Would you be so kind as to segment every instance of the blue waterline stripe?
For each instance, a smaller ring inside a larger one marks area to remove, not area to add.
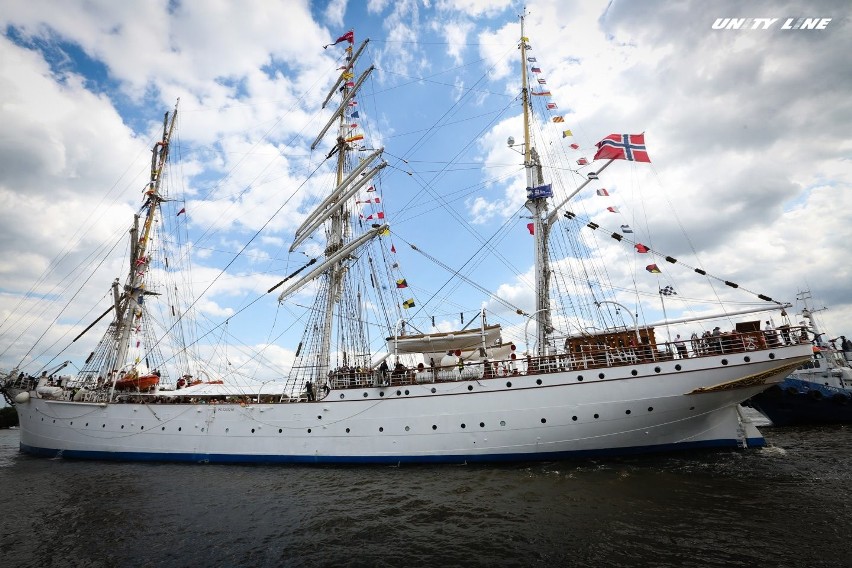
[[[119,461],[165,462],[228,464],[394,464],[403,463],[471,463],[549,461],[593,457],[624,456],[670,452],[683,450],[741,448],[739,441],[734,439],[719,439],[703,441],[601,450],[585,450],[558,452],[464,455],[411,456],[354,456],[300,455],[246,455],[143,452],[112,452],[50,449],[20,444],[21,451],[33,455],[55,458],[84,459]],[[763,437],[746,439],[750,448],[766,446]]]

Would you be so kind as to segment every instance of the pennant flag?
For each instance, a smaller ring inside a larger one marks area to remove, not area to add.
[[[551,96],[551,92],[549,91],[541,91],[539,92],[532,92],[531,94],[535,96]]]
[[[650,272],[651,273],[657,274],[661,273],[661,271],[656,264],[651,264],[646,266],[646,271]]]
[[[609,196],[609,194],[607,190],[603,188],[596,190],[597,195],[602,196]]]
[[[390,251],[392,253],[396,253],[396,250],[394,245],[392,244]],[[396,267],[398,266],[393,266]]]
[[[546,108],[550,110],[552,110],[557,108],[557,105],[554,103],[547,103]]]
[[[179,212],[178,212],[176,216],[181,216],[179,215],[184,214],[186,213],[186,209],[185,208],[181,208]]]
[[[623,233],[627,234],[628,233],[633,233],[633,232],[632,228],[628,225],[621,225],[621,229]]]
[[[542,78],[540,78],[536,81],[538,81],[538,84],[542,85],[546,84],[546,79]]]
[[[541,69],[538,67],[532,67],[531,71],[534,73],[541,73]]]
[[[566,137],[573,136],[572,133],[573,132],[569,129],[565,130],[564,130],[562,134],[563,138]]]
[[[366,192],[375,192],[376,190],[375,186],[373,185],[372,185],[367,188]]]
[[[402,303],[403,307],[403,308],[408,309],[415,306],[415,304],[413,298],[406,300]]]
[[[357,111],[355,111],[351,113],[350,117],[353,118],[359,118],[359,112]]]
[[[396,287],[400,289],[408,287],[407,281],[403,277],[403,279],[396,280]]]
[[[530,235],[534,235],[534,223],[528,223],[527,226]]]
[[[614,213],[618,213],[618,211],[617,207],[613,206],[609,206],[611,207],[607,207],[607,211]]]
[[[358,134],[353,136],[349,137],[344,140],[345,142],[350,143],[356,141],[363,140],[364,136],[362,134]]]
[[[611,134],[596,144],[598,150],[593,159],[621,159],[640,162],[651,162],[647,152],[644,139],[644,134]]]
[[[555,116],[557,117],[553,117],[552,120],[555,123],[563,123],[564,121],[564,117],[560,116]]]
[[[660,294],[666,296],[677,295],[676,291],[674,290],[672,286],[668,285],[658,291]]]
[[[579,145],[575,143],[572,143],[570,146],[571,148],[576,150],[579,149]],[[570,130],[564,132],[568,132],[567,136],[571,136],[570,131]]]
[[[383,219],[385,218],[384,213],[380,211],[380,212],[375,213],[370,215],[366,217],[363,218],[366,220]]]
[[[532,63],[536,62],[536,58],[534,57],[527,57],[527,61]]]
[[[334,43],[325,45],[324,44],[323,49],[325,49],[330,46],[335,45],[344,41],[348,41],[350,43],[354,43],[354,31],[350,30],[338,38]],[[351,49],[351,46],[346,49],[348,50]]]
[[[588,160],[587,159],[583,157],[584,158],[580,158],[577,160],[577,164],[583,166],[581,165],[586,165],[588,164]]]
[[[644,245],[640,243],[638,243],[634,245],[634,246],[638,253],[648,253],[650,249]]]

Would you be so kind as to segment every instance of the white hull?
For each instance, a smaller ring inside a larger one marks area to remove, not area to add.
[[[777,382],[810,355],[810,344],[744,353],[605,368],[429,384],[332,390],[322,401],[267,404],[173,404],[89,403],[32,398],[16,406],[20,418],[22,450],[36,454],[105,459],[209,462],[287,462],[340,463],[455,462],[553,459],[562,457],[651,452],[704,447],[745,446],[756,431],[741,422],[736,405]]]

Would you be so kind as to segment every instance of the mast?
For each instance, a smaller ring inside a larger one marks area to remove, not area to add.
[[[547,222],[548,208],[548,198],[553,194],[550,186],[544,184],[542,170],[538,153],[531,145],[530,126],[530,118],[531,104],[527,68],[527,59],[528,39],[524,33],[525,14],[520,16],[521,26],[521,38],[519,46],[521,55],[522,93],[524,128],[524,165],[526,173],[527,199],[525,206],[530,212],[532,217],[535,254],[535,285],[536,309],[533,315],[537,325],[536,355],[546,355],[548,351],[549,336],[552,329],[552,323],[550,309],[550,273],[548,243],[551,224]]]
[[[130,334],[135,327],[134,322],[141,314],[141,299],[145,290],[145,279],[149,266],[148,251],[156,218],[162,201],[159,191],[168,156],[171,137],[175,126],[177,111],[177,104],[170,120],[168,111],[164,115],[162,140],[157,142],[152,149],[152,157],[150,179],[145,193],[147,210],[140,233],[138,226],[139,216],[134,218],[134,226],[131,230],[131,252],[129,272],[123,295],[119,296],[118,286],[113,284],[114,293],[118,298],[116,314],[116,347],[114,359],[110,367],[114,373],[113,384],[118,377],[117,373],[125,365],[130,341]]]

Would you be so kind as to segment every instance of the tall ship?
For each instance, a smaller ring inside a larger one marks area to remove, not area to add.
[[[596,189],[610,165],[649,162],[643,134],[610,134],[597,142],[595,156],[569,177],[545,164],[552,152],[535,146],[542,128],[553,128],[552,109],[534,57],[521,18],[518,51],[522,140],[508,144],[523,161],[524,222],[529,230],[532,302],[526,307],[477,282],[476,259],[461,267],[438,259],[433,247],[404,241],[405,233],[384,216],[382,188],[392,153],[371,144],[358,124],[358,94],[374,69],[358,63],[370,40],[357,43],[351,30],[333,44],[342,48],[335,79],[323,103],[325,122],[309,149],[323,151],[322,166],[306,177],[305,189],[318,195],[291,236],[290,251],[305,252],[306,260],[254,301],[281,305],[289,325],[305,328],[291,362],[267,380],[236,381],[205,366],[209,354],[197,351],[203,335],[189,318],[201,296],[175,267],[190,243],[165,233],[186,218],[164,186],[173,152],[178,107],[164,117],[161,139],[153,146],[150,175],[138,214],[132,219],[125,277],[110,282],[107,304],[97,304],[97,317],[72,340],[105,327],[100,341],[72,375],[59,355],[47,362],[29,356],[2,379],[2,393],[19,413],[22,452],[53,457],[216,463],[333,463],[488,462],[552,459],[760,445],[762,436],[741,414],[738,404],[774,385],[811,358],[811,343],[801,328],[790,327],[787,342],[769,342],[753,314],[782,310],[785,304],[713,276],[727,291],[753,295],[753,305],[724,306],[686,318],[644,322],[642,302],[673,302],[671,285],[639,293],[608,282],[605,260],[591,254],[597,238],[655,257],[660,266],[685,269],[699,279],[712,276],[638,242],[632,229],[608,230],[571,207],[575,197]],[[482,303],[454,329],[431,324],[400,270],[396,247],[404,246],[447,278],[447,286],[465,286],[481,292]],[[706,333],[687,342],[670,336],[671,325],[705,325]],[[500,244],[485,243],[486,255],[501,256]],[[434,236],[446,245],[468,233]],[[653,262],[641,273],[655,278],[662,270]]]
[[[805,326],[812,339],[812,357],[792,372],[780,383],[752,397],[747,403],[770,419],[775,426],[818,424],[837,424],[852,423],[852,341],[844,336],[833,338],[822,331],[815,314],[816,310],[810,305],[811,293],[805,289],[796,296],[801,303],[801,325]],[[773,342],[784,341],[789,333],[790,321],[786,320],[776,330],[768,320],[770,338]]]

